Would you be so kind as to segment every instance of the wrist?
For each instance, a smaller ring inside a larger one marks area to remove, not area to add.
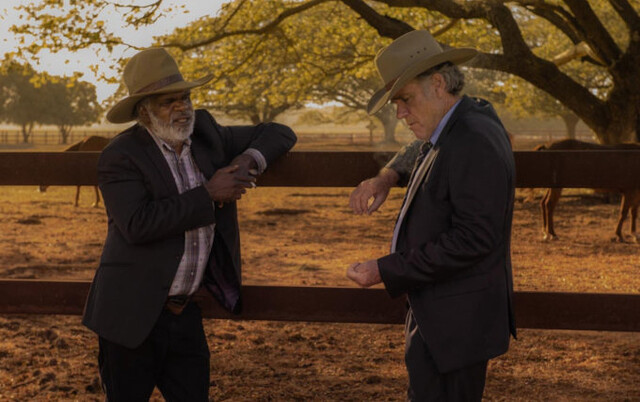
[[[394,186],[398,183],[400,176],[395,170],[384,167],[379,173],[377,177],[386,187],[390,188]]]

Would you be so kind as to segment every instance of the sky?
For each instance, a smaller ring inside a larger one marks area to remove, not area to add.
[[[203,16],[209,15],[214,16],[218,11],[221,5],[229,0],[165,0],[166,6],[186,6],[186,8],[162,17],[152,26],[137,31],[123,26],[118,15],[114,13],[108,17],[109,28],[130,43],[143,47],[152,45],[154,37],[172,32],[177,27],[182,27]],[[97,88],[98,101],[103,101],[117,90],[117,84],[108,84],[98,80],[94,73],[89,70],[88,65],[95,63],[96,55],[94,50],[87,49],[73,54],[69,52],[62,52],[58,54],[41,53],[41,64],[31,63],[37,71],[46,71],[52,75],[69,76],[78,71],[84,73],[82,80],[92,82]],[[19,12],[15,9],[16,5],[32,2],[39,0],[1,0],[0,5],[0,58],[8,52],[16,50],[18,43],[13,34],[9,31],[9,26],[20,23]],[[114,71],[109,69],[111,65],[116,65],[118,58],[132,56],[136,50],[117,49],[111,56],[107,55],[108,61],[104,65],[103,72]],[[120,0],[120,4],[147,4],[150,0]],[[181,11],[188,9],[188,13]]]

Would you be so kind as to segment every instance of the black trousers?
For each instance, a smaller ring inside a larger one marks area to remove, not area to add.
[[[164,309],[147,339],[138,348],[130,349],[99,337],[99,368],[104,390],[108,401],[118,402],[123,401],[148,401],[156,385],[166,401],[208,401],[209,379],[209,351],[202,324],[202,317],[199,307],[192,301],[179,316]]]
[[[419,333],[416,322],[410,309],[406,319],[405,338],[405,361],[409,376],[409,384],[407,396],[409,401],[445,401],[449,402],[466,401],[481,401],[484,389],[488,361],[483,361],[471,366],[450,372],[444,373],[439,372],[426,344]]]

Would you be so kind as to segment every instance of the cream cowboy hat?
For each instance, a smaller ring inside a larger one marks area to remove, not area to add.
[[[425,30],[415,30],[401,36],[393,41],[390,45],[380,51],[375,58],[376,67],[385,85],[373,95],[368,104],[367,108],[368,114],[374,114],[384,106],[387,102],[392,97],[410,81],[423,72],[430,68],[445,62],[456,64],[465,62],[474,57],[477,53],[476,49],[466,48],[454,48],[443,50],[429,32]]]
[[[135,105],[145,97],[153,95],[181,91],[189,89],[203,85],[212,79],[212,74],[191,82],[184,80],[174,59],[164,48],[151,48],[138,53],[131,58],[125,67],[123,75],[124,82],[129,91],[129,96],[121,100],[111,108],[107,115],[107,120],[113,123],[124,123],[135,119],[134,113]]]

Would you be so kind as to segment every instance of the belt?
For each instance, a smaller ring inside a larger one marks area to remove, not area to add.
[[[185,308],[192,299],[192,295],[176,295],[174,296],[168,296],[165,305],[165,309],[176,315],[180,315]]]

